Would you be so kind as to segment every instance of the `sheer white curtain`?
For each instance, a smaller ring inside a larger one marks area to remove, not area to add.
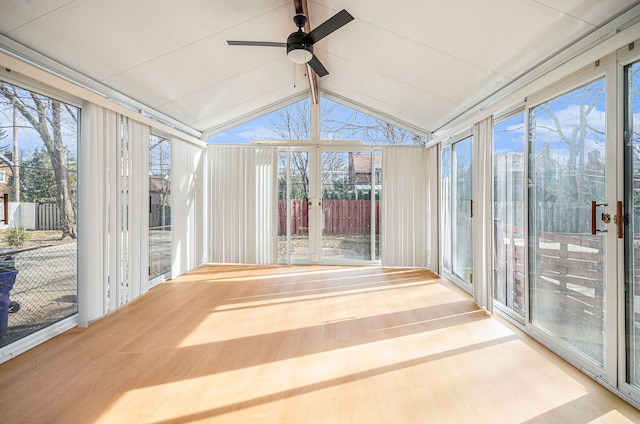
[[[429,245],[428,241],[429,221],[427,212],[428,196],[427,150],[422,148],[395,146],[383,147],[382,222],[381,226],[382,242],[382,265],[388,266],[427,267]]]
[[[492,169],[493,131],[493,119],[490,117],[475,124],[473,128],[474,145],[473,186],[473,199],[474,203],[473,220],[473,288],[475,302],[481,307],[492,313],[493,307],[493,289],[492,274],[493,266],[492,245],[492,190],[493,184]]]
[[[242,263],[271,264],[275,262],[277,245],[276,232],[276,189],[277,173],[276,161],[277,149],[273,147],[241,146],[221,146],[211,145],[207,148],[208,166],[209,213],[208,218],[209,244],[208,249],[209,261],[221,263]]]

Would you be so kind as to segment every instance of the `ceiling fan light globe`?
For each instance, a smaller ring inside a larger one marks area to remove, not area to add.
[[[290,50],[287,54],[291,61],[297,64],[303,64],[308,62],[313,57],[312,53],[306,50],[301,48],[302,49],[296,49]]]

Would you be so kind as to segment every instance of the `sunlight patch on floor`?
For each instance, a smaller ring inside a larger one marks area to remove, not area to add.
[[[589,422],[589,424],[633,424],[637,422],[630,419],[616,409],[614,409],[595,419]]]

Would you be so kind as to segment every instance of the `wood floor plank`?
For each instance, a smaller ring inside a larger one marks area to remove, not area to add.
[[[0,365],[0,422],[57,423],[236,423],[257,422],[280,423],[529,423],[640,422],[640,413],[506,322],[485,315],[465,293],[426,270],[355,267],[289,266],[211,266],[206,266],[152,289],[148,294],[84,329],[74,329]]]

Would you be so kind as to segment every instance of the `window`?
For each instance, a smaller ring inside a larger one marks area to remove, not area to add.
[[[0,137],[3,141],[0,151],[0,160],[13,174],[4,180],[9,186],[9,208],[8,225],[1,224],[0,277],[9,293],[8,319],[4,320],[0,310],[0,346],[5,346],[77,313],[77,291],[76,200],[78,125],[80,112],[78,108],[55,99],[0,81]],[[30,122],[46,122],[36,128]],[[6,177],[6,168],[1,174]]]
[[[0,183],[6,183],[6,171],[2,170],[0,170]]]
[[[350,107],[323,97],[321,104],[320,138],[324,140],[357,140],[366,144],[381,145],[422,145],[426,144],[426,138],[415,134],[405,129],[401,128],[386,121],[356,110]]]
[[[254,140],[308,140],[310,137],[310,120],[309,99],[307,98],[229,129],[213,135],[209,136],[207,142],[210,144],[248,144]]]

